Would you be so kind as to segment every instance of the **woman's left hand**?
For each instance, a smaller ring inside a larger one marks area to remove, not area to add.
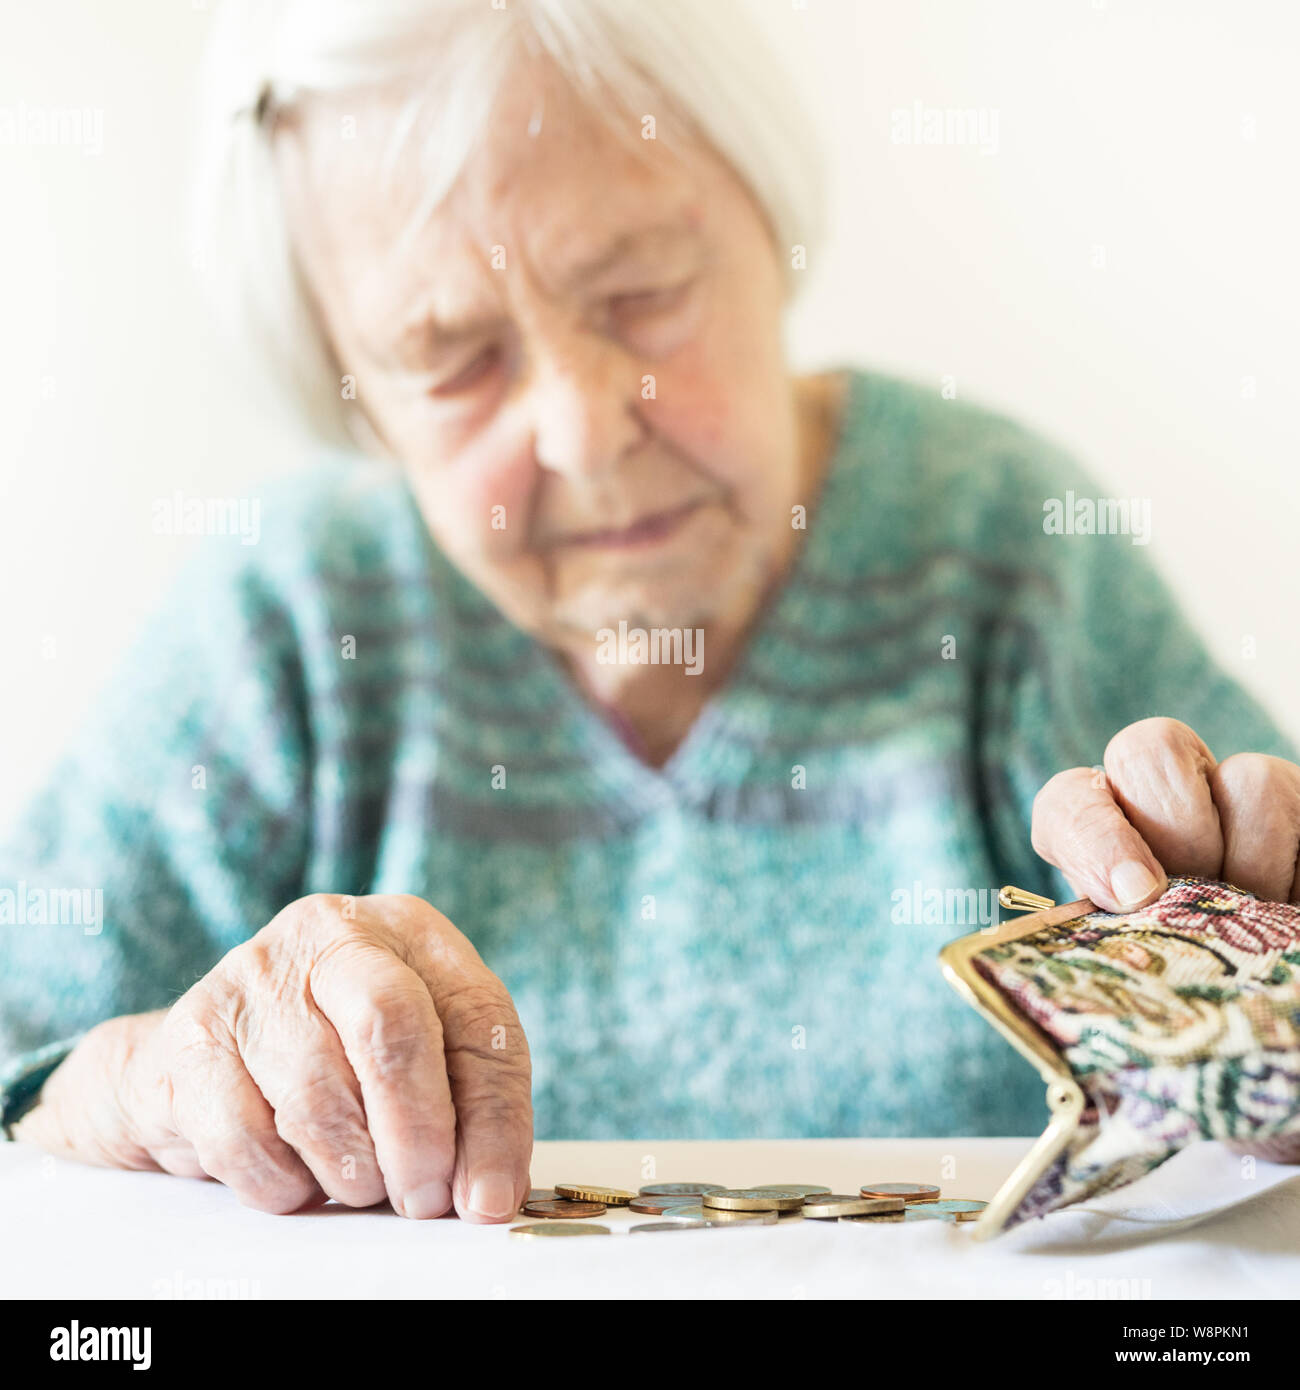
[[[1300,902],[1300,766],[1273,756],[1241,751],[1219,763],[1201,738],[1187,725],[1170,718],[1151,718],[1129,725],[1112,738],[1104,753],[1104,769],[1076,768],[1056,774],[1038,793],[1033,806],[1032,845],[1040,856],[1060,869],[1077,893],[1105,910],[1120,911],[1146,904],[1166,890],[1168,874],[1198,876],[1226,881],[1265,900]]]

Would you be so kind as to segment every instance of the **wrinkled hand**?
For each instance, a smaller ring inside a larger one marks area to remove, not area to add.
[[[1167,889],[1169,873],[1225,880],[1266,900],[1300,902],[1297,852],[1300,847],[1300,766],[1272,756],[1240,752],[1219,763],[1194,730],[1174,719],[1152,718],[1132,724],[1115,735],[1104,752],[1104,774],[1088,767],[1059,772],[1040,790],[1033,807],[1032,844],[1038,855],[1061,870],[1076,892],[1107,911],[1119,911],[1145,905]]]
[[[286,907],[251,939],[230,952],[166,1012],[113,1020],[90,1033],[48,1081],[39,1105],[16,1129],[17,1137],[94,1162],[217,1178],[250,1207],[281,1214],[333,1199],[358,1208],[389,1199],[398,1213],[419,1219],[441,1215],[452,1207],[470,1221],[504,1220],[526,1199],[532,1138],[531,1077],[527,1045],[510,997],[465,937],[436,909],[416,897],[312,895]]]

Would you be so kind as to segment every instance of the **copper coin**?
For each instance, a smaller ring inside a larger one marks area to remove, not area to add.
[[[683,1182],[681,1183],[668,1183],[643,1186],[638,1195],[642,1197],[667,1197],[674,1196],[699,1197],[710,1191],[721,1190],[722,1184]]]
[[[605,1204],[593,1202],[580,1202],[561,1199],[553,1200],[544,1199],[525,1203],[522,1209],[523,1214],[532,1218],[565,1220],[584,1219],[603,1215],[607,1212]]]
[[[861,1198],[882,1198],[899,1197],[908,1203],[937,1201],[941,1195],[939,1186],[914,1183],[887,1182],[864,1185],[860,1190]]]
[[[698,1205],[700,1201],[699,1195],[659,1196],[643,1195],[638,1197],[629,1204],[629,1211],[652,1215],[662,1215],[684,1205]]]

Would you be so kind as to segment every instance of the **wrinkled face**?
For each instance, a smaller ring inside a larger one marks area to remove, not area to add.
[[[554,79],[540,72],[510,85],[453,192],[428,223],[411,232],[419,194],[418,154],[386,181],[378,172],[399,106],[396,98],[309,107],[276,138],[277,155],[298,253],[339,360],[378,434],[405,469],[431,531],[443,551],[518,625],[556,646],[572,648],[602,627],[703,625],[747,620],[792,548],[791,507],[801,499],[794,386],[782,359],[782,271],[760,213],[727,166],[702,148],[680,156],[648,140],[643,159],[587,115]],[[343,112],[356,116],[356,138],[339,139]]]

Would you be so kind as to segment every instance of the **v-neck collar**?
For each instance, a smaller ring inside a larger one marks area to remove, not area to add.
[[[779,629],[797,625],[810,578],[833,571],[830,534],[834,527],[822,522],[861,502],[853,495],[852,474],[860,454],[871,388],[866,373],[847,369],[836,440],[825,468],[817,507],[808,518],[807,532],[786,576],[769,599],[725,684],[709,698],[672,755],[659,769],[641,760],[603,715],[586,698],[553,652],[510,621],[497,606],[445,557],[419,517],[427,539],[431,573],[438,599],[451,608],[451,625],[439,624],[443,640],[474,640],[490,647],[517,681],[534,686],[529,706],[545,708],[550,726],[548,741],[571,752],[592,792],[608,802],[616,818],[632,820],[653,809],[704,799],[713,786],[720,766],[734,746],[732,730],[743,723],[749,742],[769,729],[754,728],[755,709],[763,710],[765,703],[748,698],[754,672],[769,657]],[[454,648],[442,654],[453,668],[463,654]]]

